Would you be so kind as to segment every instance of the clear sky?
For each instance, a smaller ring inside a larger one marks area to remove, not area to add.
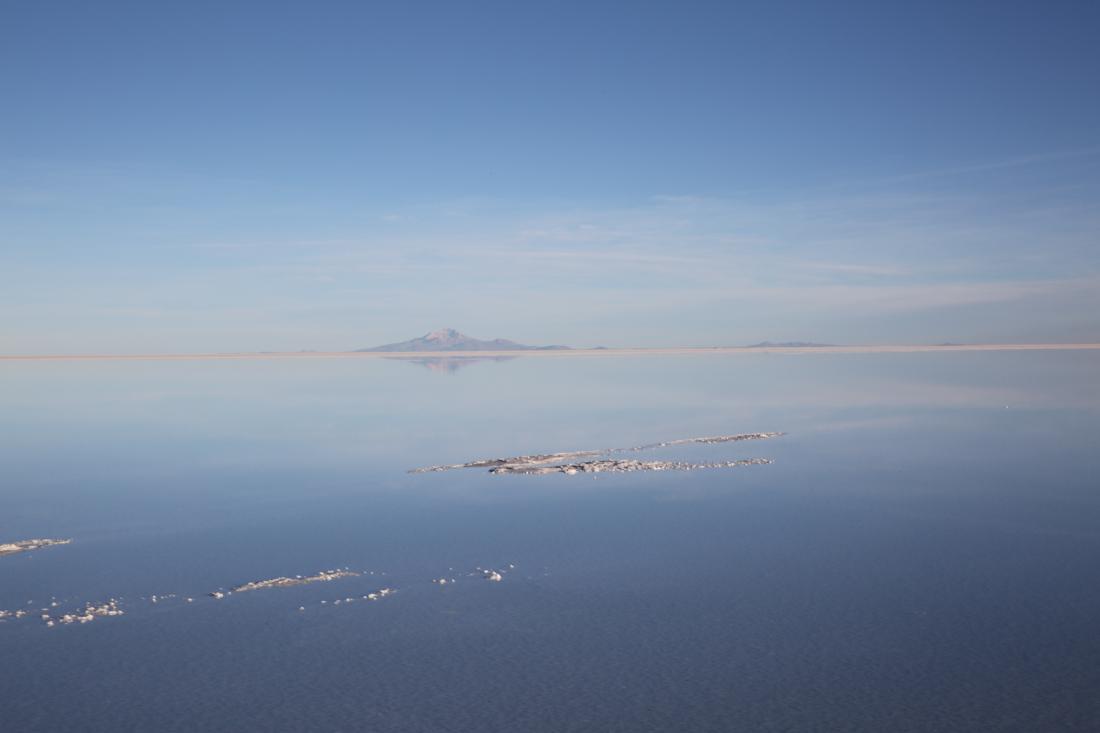
[[[876,343],[1100,340],[1100,4],[1093,2],[402,2],[37,2],[6,2],[0,23],[0,354],[345,349],[401,340],[447,325],[481,338],[607,346],[724,345],[770,340]]]

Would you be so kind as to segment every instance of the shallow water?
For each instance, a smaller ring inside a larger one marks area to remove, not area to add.
[[[35,537],[73,537],[73,544],[0,558],[0,609],[33,608],[28,618],[0,622],[0,722],[16,731],[151,730],[505,731],[526,730],[1095,730],[1100,717],[1100,638],[1094,633],[1100,602],[1100,354],[1089,352],[779,354],[531,359],[475,363],[453,370],[388,360],[0,363],[0,542]],[[781,439],[654,449],[646,459],[704,462],[766,457],[775,463],[720,470],[599,475],[495,476],[479,469],[408,475],[407,469],[486,458],[646,444],[683,437],[784,430]],[[126,616],[48,629],[37,612],[55,597],[60,607],[120,597]],[[206,593],[250,581],[344,567],[365,573],[354,578],[212,598]],[[513,564],[499,584],[467,574]],[[398,592],[377,602],[358,598],[385,585]]]

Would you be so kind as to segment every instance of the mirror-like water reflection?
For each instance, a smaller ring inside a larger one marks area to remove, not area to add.
[[[450,730],[877,730],[980,729],[994,719],[1003,730],[1086,729],[1100,712],[1090,692],[1100,684],[1100,658],[1092,630],[1100,599],[1093,577],[1100,554],[1100,354],[1086,352],[680,356],[491,361],[415,369],[395,360],[0,363],[0,541],[71,537],[73,543],[0,557],[0,609],[26,611],[0,620],[0,717],[15,730]],[[783,431],[782,439],[655,447],[653,460],[699,463],[765,457],[774,463],[722,471],[496,476],[476,469],[410,475],[408,469],[488,458],[646,445],[683,437]],[[51,627],[40,617],[116,599],[123,615]],[[348,574],[327,582],[274,584],[261,592],[212,597],[211,592],[342,569]],[[392,588],[383,604],[367,597]]]

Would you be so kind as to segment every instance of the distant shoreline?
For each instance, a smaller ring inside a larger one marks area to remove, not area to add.
[[[635,356],[748,354],[848,354],[1018,351],[1100,350],[1100,343],[1064,343],[1057,344],[898,345],[858,346],[770,347],[702,347],[573,349],[490,351],[336,352],[307,351],[301,352],[266,352],[114,355],[110,354],[66,355],[0,355],[0,362],[30,361],[198,360],[287,359],[341,358],[346,359],[472,358],[515,357],[550,358],[608,356]]]

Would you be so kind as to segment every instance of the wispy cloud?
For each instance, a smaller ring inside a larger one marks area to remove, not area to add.
[[[913,274],[912,268],[890,265],[863,264],[836,262],[802,261],[794,260],[789,263],[792,267],[827,273],[876,277],[895,277]]]
[[[898,183],[995,171],[1062,161],[1072,161],[1093,158],[1100,155],[1100,147],[1095,146],[1084,148],[1031,154],[974,163],[967,165],[921,171],[881,178],[876,181],[863,181],[858,185]]]
[[[152,217],[97,243],[95,259],[74,247],[69,259],[45,248],[0,247],[0,312],[8,317],[0,335],[14,343],[29,328],[72,338],[74,322],[90,333],[116,329],[120,340],[145,328],[154,342],[158,326],[222,334],[225,348],[341,348],[408,337],[408,332],[450,324],[484,335],[521,337],[533,341],[635,345],[733,343],[788,337],[832,342],[981,339],[981,334],[1046,333],[1100,335],[1100,325],[1084,314],[1100,312],[1100,264],[1095,257],[1100,219],[1087,179],[1075,196],[1051,195],[1040,185],[1022,193],[969,189],[819,190],[784,196],[659,195],[613,206],[475,198],[355,211],[301,208],[269,225],[269,208],[252,211],[240,227],[187,230],[183,219]],[[1044,163],[1022,158],[986,167],[1014,172]]]

